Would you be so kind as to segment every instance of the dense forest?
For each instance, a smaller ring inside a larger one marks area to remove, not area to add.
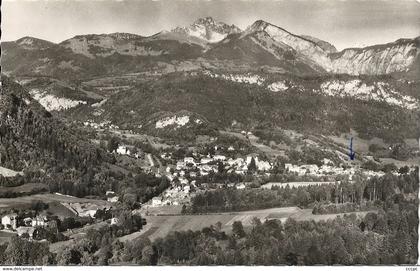
[[[239,211],[277,207],[298,206],[305,208],[311,207],[320,203],[324,204],[335,203],[333,204],[354,203],[361,205],[366,205],[366,202],[373,202],[377,205],[387,204],[394,201],[398,202],[408,194],[412,194],[418,191],[418,167],[416,170],[399,176],[391,174],[387,174],[381,177],[372,177],[369,181],[358,176],[354,176],[352,181],[341,181],[334,184],[316,185],[305,187],[274,186],[270,189],[250,189],[238,190],[233,188],[227,189],[218,189],[206,191],[198,194],[192,199],[192,203],[188,211],[192,213],[200,213],[230,211]]]
[[[47,184],[50,192],[56,192],[81,197],[89,195],[104,196],[106,191],[112,189],[119,194],[121,193],[130,205],[133,201],[143,202],[162,192],[169,185],[166,179],[159,178],[140,172],[134,175],[115,164],[117,159],[107,149],[96,146],[89,142],[78,128],[64,123],[43,109],[36,101],[32,99],[22,87],[10,78],[2,76],[2,89],[0,93],[0,165],[16,171],[23,171],[24,176],[8,177],[10,178],[0,177],[1,185],[11,187],[22,185],[29,182]],[[129,196],[134,194],[134,198]]]
[[[417,263],[417,241],[418,231],[417,208],[416,203],[402,202],[378,213],[369,213],[362,219],[352,215],[321,222],[287,220],[284,224],[276,220],[261,221],[254,219],[252,228],[249,232],[243,228],[241,222],[234,222],[231,234],[227,235],[216,226],[207,228],[197,232],[175,232],[162,239],[158,239],[154,243],[159,259],[160,264],[225,265],[311,265],[320,264],[327,265],[338,264],[345,265],[364,264],[362,265]]]

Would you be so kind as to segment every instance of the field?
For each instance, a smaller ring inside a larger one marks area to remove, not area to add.
[[[49,204],[47,211],[54,215],[61,217],[70,217],[75,215],[69,210],[60,203],[89,203],[105,207],[110,207],[112,203],[103,200],[80,198],[58,194],[44,193],[46,194],[37,194],[28,196],[9,198],[0,198],[0,211],[5,211],[13,209],[26,209],[30,208],[31,204],[38,201],[44,202]]]
[[[1,167],[0,168],[0,175],[4,176],[5,177],[13,177],[17,175],[18,174],[22,174],[22,172],[18,172],[7,168]]]
[[[250,135],[248,138],[250,144],[255,147],[262,152],[271,157],[284,156],[284,151],[279,150],[271,148],[272,147],[262,144],[258,143],[258,137],[254,136],[255,135]],[[246,141],[246,137],[240,133],[236,132],[224,131],[220,131],[220,133],[237,137],[238,138]]]
[[[147,237],[152,240],[165,236],[172,231],[199,230],[210,225],[214,225],[218,222],[222,222],[222,230],[226,232],[231,232],[233,221],[241,221],[245,228],[248,228],[252,226],[252,219],[256,217],[263,221],[267,219],[278,219],[284,223],[289,217],[298,220],[315,220],[315,221],[332,219],[343,214],[334,214],[316,215],[312,214],[312,209],[301,209],[297,207],[285,207],[283,208],[275,208],[251,211],[225,213],[200,215],[178,215],[156,216],[146,216],[147,223],[144,227],[142,231],[133,233],[122,237],[119,240],[123,242],[142,236]],[[363,216],[368,212],[357,212],[358,215]]]
[[[16,233],[4,231],[0,231],[0,244],[2,244],[8,242],[11,237],[15,235],[16,235]]]
[[[43,192],[48,191],[48,186],[44,184],[36,183],[27,183],[20,186],[12,187],[0,187],[0,197],[8,197],[8,195],[15,195],[13,196],[22,195],[28,195]]]

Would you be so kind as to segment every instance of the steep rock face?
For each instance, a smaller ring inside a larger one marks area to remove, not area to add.
[[[249,27],[243,32],[242,36],[246,36],[252,34],[264,32],[274,41],[279,45],[285,46],[296,52],[300,56],[306,58],[307,62],[313,65],[313,67],[317,65],[321,67],[327,71],[331,71],[331,62],[328,56],[328,51],[325,50],[315,42],[304,38],[300,36],[292,34],[284,29],[261,20],[259,20]]]
[[[141,56],[156,56],[165,53],[161,50],[151,48],[141,43],[143,37],[137,35],[125,33],[112,33],[114,34],[91,35],[76,36],[59,44],[70,49],[75,53],[84,55],[93,58],[99,56],[105,57],[117,53],[122,55]]]
[[[332,72],[339,73],[346,73],[354,75],[365,74],[375,75],[382,74],[387,74],[395,72],[403,72],[408,71],[415,62],[419,55],[420,41],[420,37],[413,40],[409,39],[402,39],[392,43],[382,45],[378,45],[362,48],[352,48],[346,49],[338,53],[331,54],[332,68]]]
[[[387,104],[411,110],[417,110],[419,107],[419,101],[413,97],[401,94],[390,85],[380,81],[376,82],[366,83],[359,79],[353,79],[351,80],[329,80],[322,83],[318,92],[325,95],[337,97],[349,97],[360,100],[385,102]]]
[[[197,38],[206,42],[213,43],[218,42],[224,39],[227,35],[242,32],[237,26],[233,25],[229,25],[222,22],[217,22],[211,17],[207,17],[205,18],[201,18],[195,21],[192,25],[185,27],[178,27],[172,30],[171,32],[194,38]]]
[[[316,43],[319,46],[325,51],[329,53],[333,53],[337,52],[337,50],[334,45],[330,44],[330,43],[320,39],[311,36],[305,35],[300,36],[305,39],[309,40]]]

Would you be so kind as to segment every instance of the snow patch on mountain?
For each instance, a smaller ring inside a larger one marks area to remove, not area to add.
[[[351,97],[362,100],[373,100],[381,102],[385,102],[389,104],[413,110],[419,108],[419,101],[412,97],[407,95],[403,95],[394,90],[389,84],[382,82],[376,82],[372,85],[369,85],[357,79],[346,81],[338,80],[328,81],[321,84],[319,92],[325,95],[337,97]]]
[[[29,94],[36,100],[48,111],[56,111],[67,110],[67,109],[75,107],[81,104],[87,104],[87,102],[85,101],[77,100],[73,100],[66,98],[61,97],[57,97],[46,92],[40,91],[36,89],[32,89]]]
[[[286,83],[285,81],[279,81],[277,82],[271,83],[271,84],[267,86],[268,90],[272,91],[273,92],[280,92],[285,91],[289,89],[289,87]]]
[[[258,75],[251,74],[247,73],[248,74],[218,74],[207,71],[205,71],[204,74],[212,78],[221,78],[225,80],[241,83],[251,84],[255,84],[260,86],[264,84],[265,80],[264,78]]]
[[[156,130],[157,129],[160,129],[170,126],[176,125],[175,129],[184,126],[190,122],[190,116],[173,116],[171,117],[167,117],[157,121],[155,125]]]
[[[188,36],[194,37],[205,41],[211,43],[215,43],[220,41],[227,37],[227,35],[234,33],[239,33],[241,30],[234,25],[228,25],[222,22],[216,22],[212,17],[207,17],[205,18],[201,18],[195,21],[192,25],[185,27],[178,27],[172,30],[172,32],[182,34]]]

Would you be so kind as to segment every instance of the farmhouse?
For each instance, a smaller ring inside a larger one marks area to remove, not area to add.
[[[44,215],[40,215],[32,219],[32,224],[31,222],[32,227],[43,227],[47,225],[48,221],[47,217]]]
[[[111,220],[110,224],[113,225],[115,225],[119,223],[119,219],[115,217],[114,216]]]
[[[9,214],[2,217],[2,222],[1,222],[3,226],[7,229],[11,229],[15,230],[17,227],[17,214],[13,213],[14,214]]]
[[[113,203],[118,202],[119,198],[118,196],[113,196],[115,197],[109,197],[108,196],[107,201]]]
[[[131,152],[130,151],[127,146],[121,145],[120,147],[119,145],[116,151],[116,153],[123,155],[130,155]]]
[[[152,206],[155,207],[162,205],[162,202],[161,198],[157,197],[153,197],[155,198],[152,198]]]
[[[241,183],[240,183],[236,185],[236,189],[237,189],[241,190],[246,188],[245,184]]]

